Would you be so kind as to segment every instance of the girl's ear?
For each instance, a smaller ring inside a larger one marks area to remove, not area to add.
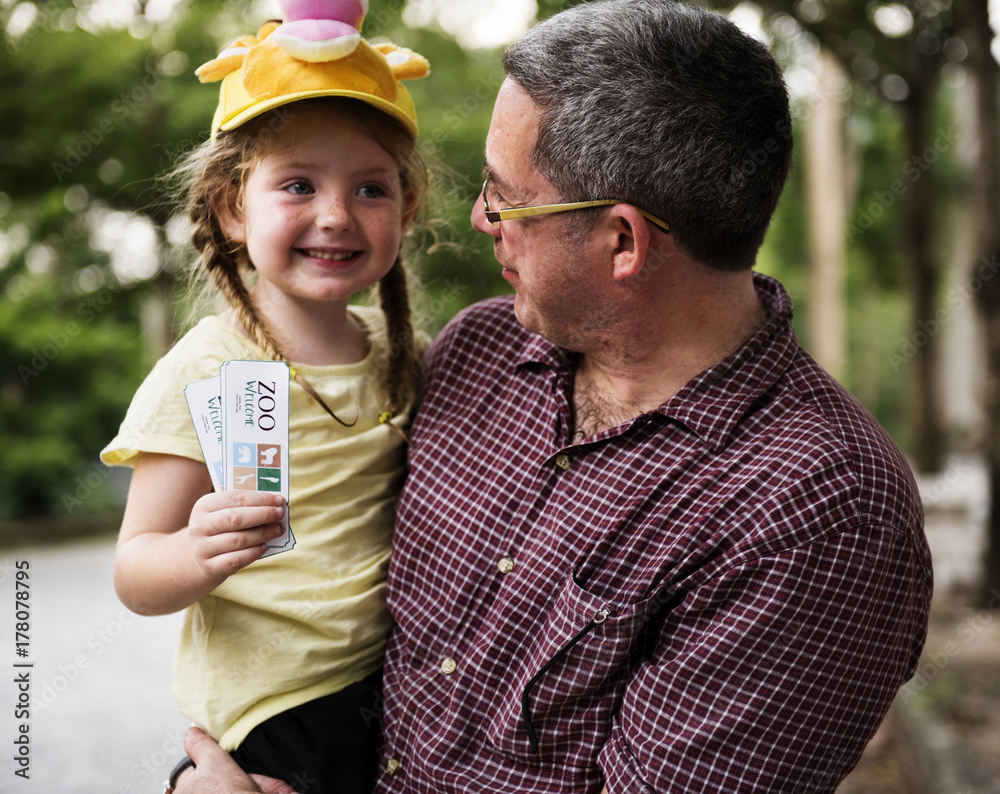
[[[213,209],[223,232],[234,242],[242,244],[246,242],[246,234],[244,221],[235,190],[230,189],[217,196],[213,202]]]
[[[402,224],[402,231],[406,232],[416,216],[419,210],[419,204],[414,194],[405,194],[403,201]]]
[[[404,212],[402,216],[402,231],[406,232],[416,216],[418,209],[416,206],[409,208],[404,208]]]

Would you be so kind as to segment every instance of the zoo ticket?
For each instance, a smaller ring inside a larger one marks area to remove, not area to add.
[[[189,384],[184,391],[198,439],[215,491],[224,491],[223,476],[223,429],[220,378],[217,376]]]
[[[218,490],[245,490],[280,493],[288,502],[289,496],[288,459],[289,443],[289,367],[285,362],[232,360],[220,366],[220,376],[193,383],[185,388],[185,393],[214,487]],[[284,534],[269,542],[265,557],[292,549],[296,543],[285,510]]]

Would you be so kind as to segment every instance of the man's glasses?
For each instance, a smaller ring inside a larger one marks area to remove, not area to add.
[[[490,208],[487,196],[489,184],[489,179],[485,179],[483,186],[482,195],[486,217],[489,222],[494,224],[504,220],[508,220],[540,216],[598,206],[613,205],[626,202],[611,199],[571,202],[494,210]],[[640,208],[635,208],[647,219],[665,232],[669,232],[669,225],[663,220]]]

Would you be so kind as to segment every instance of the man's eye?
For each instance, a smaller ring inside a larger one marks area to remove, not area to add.
[[[361,187],[358,191],[358,195],[363,198],[379,198],[387,194],[383,188],[376,184],[368,184]]]
[[[490,205],[501,205],[507,203],[503,196],[491,184],[488,188],[487,193]]]
[[[312,186],[307,182],[303,180],[298,180],[286,186],[286,191],[295,195],[306,195],[313,192]]]

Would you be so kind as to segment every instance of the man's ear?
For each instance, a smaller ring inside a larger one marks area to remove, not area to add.
[[[213,203],[213,209],[223,232],[234,242],[242,244],[246,242],[246,232],[243,214],[239,205],[237,190],[231,188],[217,195]]]
[[[609,215],[612,225],[611,229],[615,236],[613,242],[613,276],[618,282],[636,276],[646,264],[650,243],[650,231],[646,220],[636,208],[627,204],[619,204],[611,207]]]

